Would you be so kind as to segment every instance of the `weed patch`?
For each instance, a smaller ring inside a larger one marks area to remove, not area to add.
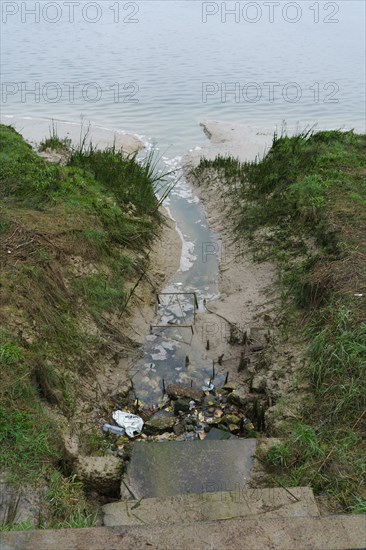
[[[141,162],[134,156],[127,157],[113,147],[102,151],[81,146],[73,151],[68,140],[59,140],[54,126],[49,138],[42,142],[41,149],[52,149],[65,154],[66,165],[51,164],[36,154],[14,129],[0,124],[0,159],[3,168],[0,177],[0,286],[0,369],[2,381],[0,392],[0,467],[10,473],[8,480],[16,485],[23,483],[37,484],[45,479],[48,487],[45,503],[47,510],[39,527],[88,527],[96,520],[86,502],[82,485],[72,476],[66,478],[61,469],[64,453],[60,428],[48,412],[51,408],[72,424],[78,404],[83,401],[87,386],[100,364],[108,363],[124,341],[121,326],[113,327],[107,314],[127,312],[131,291],[143,275],[147,264],[148,249],[162,221],[158,208],[167,189],[153,157],[149,156]],[[82,445],[88,452],[102,452],[101,438],[79,422],[77,427]],[[28,529],[26,522],[18,528]]]
[[[366,471],[362,458],[365,454],[366,412],[366,233],[365,136],[352,132],[332,131],[316,132],[308,131],[292,137],[275,135],[271,149],[265,157],[254,162],[240,163],[237,159],[218,157],[212,161],[203,160],[191,173],[197,184],[215,186],[222,198],[230,204],[238,238],[244,238],[250,243],[256,258],[274,260],[280,268],[281,278],[283,332],[296,338],[297,329],[308,344],[304,354],[306,361],[305,374],[312,383],[313,398],[297,423],[288,419],[282,443],[271,449],[267,458],[272,470],[283,483],[290,485],[311,485],[318,494],[326,494],[336,508],[354,512],[364,510]]]

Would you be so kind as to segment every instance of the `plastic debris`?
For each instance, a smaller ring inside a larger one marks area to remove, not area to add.
[[[116,423],[120,426],[125,429],[127,436],[132,438],[141,433],[144,423],[141,417],[135,415],[128,412],[120,411],[118,410],[113,413],[112,416]]]
[[[202,386],[202,390],[205,392],[209,392],[213,391],[215,387],[213,383],[208,380],[206,380],[204,385]]]
[[[109,433],[115,434],[120,436],[125,435],[125,429],[117,426],[115,426],[108,424],[104,424],[102,428],[104,432]]]
[[[190,411],[196,407],[196,404],[194,400],[191,400],[189,403],[189,409]]]

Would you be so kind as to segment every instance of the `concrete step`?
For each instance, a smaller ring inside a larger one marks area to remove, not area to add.
[[[366,515],[340,515],[323,517],[259,517],[211,522],[197,522],[190,524],[174,524],[143,526],[117,527],[28,531],[0,533],[0,550],[123,550],[168,550],[207,549],[234,550],[327,550],[365,549],[366,545]]]
[[[188,494],[162,498],[150,498],[139,500],[131,500],[108,504],[103,507],[104,517],[103,521],[105,526],[124,526],[150,524],[185,523],[230,519],[238,517],[249,517],[257,515],[291,517],[296,516],[319,516],[319,511],[311,488],[305,487],[296,487],[288,490],[277,488],[249,489],[235,492],[221,492],[198,494]]]
[[[257,439],[236,439],[232,440],[175,441],[153,442],[135,442],[129,464],[121,485],[121,498],[138,500],[142,498],[163,497],[189,493],[199,493],[229,491],[240,491],[247,488],[250,477],[257,443]]]

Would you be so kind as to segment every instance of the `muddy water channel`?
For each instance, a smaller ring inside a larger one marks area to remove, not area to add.
[[[224,373],[218,368],[213,369],[212,361],[206,357],[207,340],[204,329],[197,330],[195,322],[196,316],[206,311],[205,305],[218,297],[219,263],[218,265],[219,236],[210,230],[206,221],[203,205],[194,194],[178,166],[175,177],[179,179],[164,204],[175,224],[182,241],[182,252],[179,270],[156,298],[156,315],[142,348],[142,357],[131,370],[135,394],[141,404],[155,405],[161,402],[166,387],[171,384],[183,384],[201,388],[210,380],[216,385],[222,385],[224,381]],[[179,163],[179,158],[169,162]]]

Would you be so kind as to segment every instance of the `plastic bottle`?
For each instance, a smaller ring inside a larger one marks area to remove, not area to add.
[[[125,435],[125,429],[121,427],[115,426],[108,424],[104,424],[102,428],[104,432],[106,432],[121,436],[124,435]]]

